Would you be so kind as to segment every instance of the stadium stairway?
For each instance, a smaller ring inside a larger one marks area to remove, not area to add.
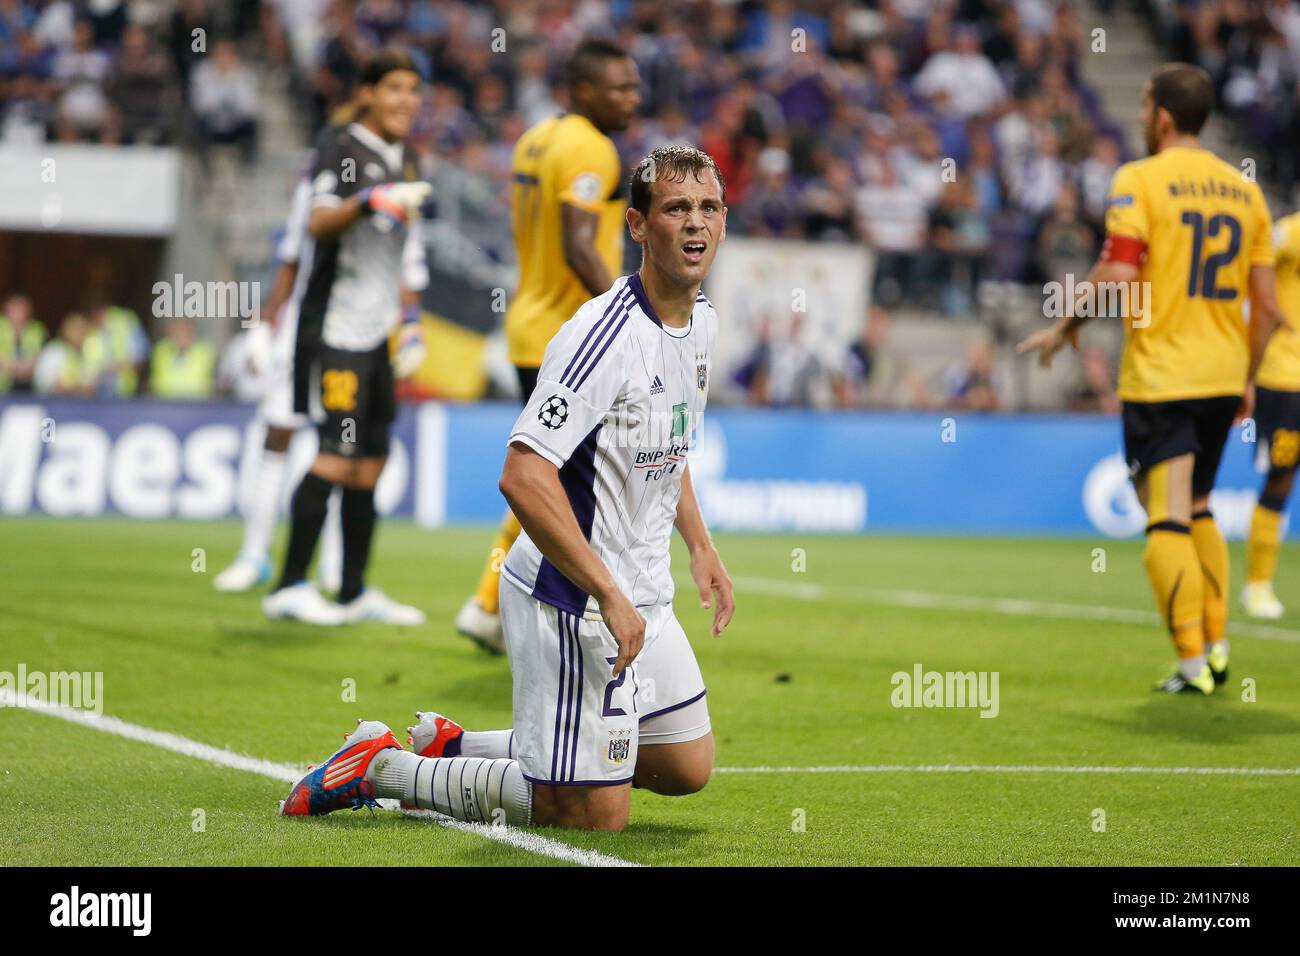
[[[1101,97],[1106,113],[1123,129],[1127,148],[1135,158],[1146,154],[1139,116],[1141,88],[1152,72],[1167,59],[1154,38],[1151,25],[1147,17],[1117,3],[1109,12],[1103,12],[1089,0],[1067,0],[1067,4],[1073,9],[1083,30],[1083,52],[1079,65],[1081,76]],[[1239,165],[1248,152],[1245,144],[1234,141],[1227,122],[1218,114],[1212,116],[1201,138],[1205,145],[1227,160]],[[1096,28],[1104,29],[1105,51],[1100,53],[1091,52]]]

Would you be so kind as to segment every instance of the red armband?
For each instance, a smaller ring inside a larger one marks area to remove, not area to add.
[[[1134,237],[1118,235],[1108,235],[1105,240],[1099,258],[1103,262],[1120,262],[1139,267],[1145,257],[1146,249],[1146,243]]]

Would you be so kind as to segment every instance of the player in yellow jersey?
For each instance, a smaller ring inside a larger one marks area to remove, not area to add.
[[[1300,319],[1300,212],[1277,221],[1273,234],[1276,256],[1277,294],[1282,311],[1291,326],[1279,329],[1269,344],[1257,376],[1256,429],[1261,464],[1267,462],[1267,476],[1252,518],[1247,547],[1247,580],[1241,597],[1245,611],[1251,617],[1274,619],[1282,616],[1284,609],[1274,592],[1273,581],[1281,539],[1281,513],[1290,494],[1300,452],[1300,334],[1293,330]]]
[[[635,62],[622,48],[602,40],[584,40],[567,64],[570,112],[541,121],[523,134],[515,146],[513,165],[512,222],[520,272],[518,287],[505,316],[509,360],[515,365],[524,403],[530,398],[547,344],[558,330],[588,300],[607,291],[621,273],[626,199],[619,155],[608,133],[626,130],[640,103],[640,78]],[[520,532],[520,522],[507,510],[474,595],[462,607],[456,618],[456,629],[494,653],[505,651],[497,606],[501,562]]]
[[[1179,656],[1178,668],[1156,688],[1169,693],[1209,693],[1227,678],[1228,550],[1209,510],[1209,497],[1232,422],[1251,413],[1254,377],[1269,337],[1279,322],[1268,209],[1258,184],[1199,145],[1198,135],[1214,103],[1211,79],[1200,67],[1169,63],[1156,71],[1143,89],[1141,118],[1150,157],[1123,165],[1113,177],[1106,217],[1106,239],[1099,259],[1064,318],[1020,343],[1019,352],[1038,350],[1043,366],[1067,343],[1077,348],[1077,333],[1107,289],[1126,289],[1128,308],[1119,382],[1125,450],[1136,490],[1148,517],[1144,563],[1160,610]],[[1242,312],[1249,297],[1250,323]]]

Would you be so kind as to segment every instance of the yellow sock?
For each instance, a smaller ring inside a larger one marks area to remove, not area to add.
[[[1273,579],[1279,554],[1281,534],[1281,512],[1258,504],[1253,513],[1247,546],[1247,581],[1252,582],[1268,582]]]
[[[1206,510],[1193,515],[1191,530],[1192,541],[1202,569],[1204,610],[1203,615],[1204,639],[1208,643],[1221,640],[1225,637],[1229,584],[1229,561],[1226,543],[1211,513]]]
[[[1144,562],[1154,591],[1160,614],[1166,623],[1181,659],[1204,654],[1203,603],[1202,573],[1196,550],[1186,526],[1173,521],[1166,521],[1148,531]]]
[[[499,590],[500,569],[506,554],[523,529],[512,512],[507,511],[500,527],[492,549],[485,564],[476,592],[476,599],[483,609],[494,614],[499,611]]]

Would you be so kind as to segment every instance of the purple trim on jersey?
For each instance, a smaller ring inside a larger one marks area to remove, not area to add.
[[[523,578],[503,563],[501,568],[521,584],[523,587],[531,592],[532,586]]]
[[[639,721],[644,721],[674,711],[681,709],[694,703],[705,697],[707,689],[687,700],[670,706],[646,715],[639,716]]]
[[[610,316],[616,316],[620,306],[631,297],[627,285],[612,298],[602,316],[591,328],[574,354],[560,378],[560,383],[568,387],[571,372],[575,373],[584,364],[589,353],[588,345],[599,330],[601,334],[597,338],[597,342],[592,344],[590,351],[594,351],[604,333],[614,321]]]
[[[575,776],[578,745],[581,728],[582,703],[584,687],[584,657],[580,643],[579,634],[579,621],[577,617],[571,616],[571,633],[573,641],[573,654],[577,661],[577,682],[575,688],[576,713],[572,741],[572,751],[569,763],[569,770],[570,780]]]
[[[553,741],[551,773],[552,779],[563,775],[564,769],[560,763],[557,775],[557,765],[561,751],[561,728],[562,712],[566,701],[565,686],[565,670],[566,656],[565,637],[563,631],[563,621],[562,612],[557,612],[557,635],[559,642],[560,657],[559,676],[559,685],[556,697],[556,711]]]
[[[623,304],[617,318],[617,325],[613,324],[615,320],[611,318],[610,325],[614,329],[585,370],[570,387],[574,391],[578,391],[586,380],[595,369],[610,347],[615,341],[630,317],[630,310],[631,300]],[[592,351],[596,350],[594,345]]]
[[[598,424],[579,445],[559,471],[561,483],[585,539],[590,541],[595,512],[595,457],[598,435],[603,425]],[[542,602],[580,617],[585,613],[588,599],[587,593],[567,579],[543,554],[531,592],[533,596]]]
[[[663,324],[650,302],[646,293],[638,272],[631,275],[628,282],[628,286],[632,291],[641,309],[654,323],[662,328]]]
[[[524,778],[531,783],[549,786],[615,786],[629,783],[633,781],[634,777],[630,776],[626,778],[617,780],[571,780],[563,781],[534,777],[524,773]]]
[[[633,273],[629,279],[628,285],[632,290],[639,306],[648,317],[667,334],[674,338],[684,338],[688,336],[693,328],[693,311],[688,321],[688,325],[685,330],[677,334],[670,330],[674,327],[665,326],[655,312],[648,298],[638,273]],[[701,300],[697,295],[696,303]]]
[[[571,734],[576,737],[578,728],[574,719],[575,703],[575,653],[573,636],[567,617],[559,611],[561,623],[561,638],[567,650],[567,682],[565,698],[565,728],[560,761],[560,778],[573,778],[575,770],[569,758],[571,747]]]

